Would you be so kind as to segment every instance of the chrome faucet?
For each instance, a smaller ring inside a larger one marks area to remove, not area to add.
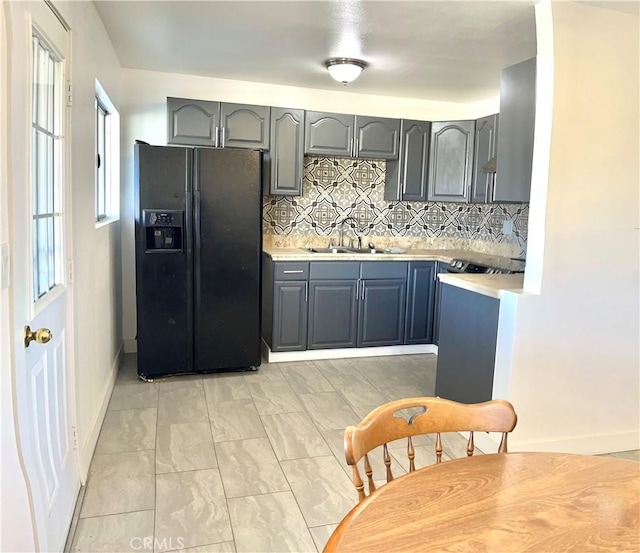
[[[358,222],[353,216],[348,216],[343,219],[339,224],[339,242],[338,247],[344,247],[344,224],[348,221],[352,221],[355,225],[356,230],[359,234],[359,227]]]

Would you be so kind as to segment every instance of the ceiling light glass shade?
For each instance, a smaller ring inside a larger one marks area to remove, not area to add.
[[[326,61],[325,65],[333,79],[344,84],[354,81],[368,64],[364,61],[350,58],[333,58]]]

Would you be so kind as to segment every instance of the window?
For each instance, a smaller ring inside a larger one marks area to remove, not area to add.
[[[108,173],[110,158],[109,152],[110,138],[110,115],[105,106],[101,102],[97,96],[95,100],[96,124],[96,170],[95,181],[96,185],[95,198],[96,198],[95,215],[96,221],[102,221],[108,217],[109,192],[109,188],[108,184],[110,180]]]
[[[95,206],[94,204],[96,227],[101,226],[118,219],[119,215],[119,115],[109,97],[100,83],[96,79],[95,86]]]
[[[63,196],[63,82],[63,71],[62,64],[41,38],[35,35],[32,38],[32,170],[31,175],[32,209],[33,295],[35,300],[41,298],[63,280]]]

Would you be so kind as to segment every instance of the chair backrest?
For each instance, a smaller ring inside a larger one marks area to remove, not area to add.
[[[367,454],[377,447],[383,445],[383,458],[386,469],[386,481],[390,482],[393,478],[391,467],[391,459],[387,444],[399,439],[407,438],[407,452],[410,473],[415,470],[415,452],[412,437],[425,434],[436,434],[435,449],[437,464],[442,461],[442,444],[441,433],[450,432],[470,432],[467,444],[467,456],[474,454],[474,432],[502,432],[502,437],[498,452],[507,452],[507,433],[513,430],[517,421],[517,416],[513,407],[508,401],[496,400],[474,404],[464,404],[440,398],[426,397],[415,397],[390,402],[373,410],[356,426],[348,426],[345,431],[345,449],[347,465],[352,466],[354,483],[360,501],[366,497],[364,486],[357,464],[364,456],[364,468],[368,482],[368,494],[376,489],[371,464]],[[408,408],[414,413],[407,419],[395,414]]]

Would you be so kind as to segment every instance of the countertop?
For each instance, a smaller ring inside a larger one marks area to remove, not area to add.
[[[302,248],[283,248],[266,246],[263,251],[275,261],[325,261],[329,260],[382,261],[440,261],[448,263],[453,259],[462,259],[510,270],[517,270],[522,267],[522,263],[506,257],[496,256],[464,250],[448,249],[408,249],[403,253],[378,253],[374,254],[366,253],[314,253]]]
[[[466,274],[445,273],[437,275],[442,283],[448,284],[474,292],[484,295],[500,299],[505,291],[510,291],[518,293],[522,292],[523,287],[524,273],[504,274]]]
[[[496,256],[465,250],[443,249],[408,249],[403,253],[314,253],[302,248],[291,248],[265,247],[263,251],[275,261],[389,261],[440,261],[448,263],[453,259],[464,259],[470,261],[511,270],[518,270],[522,269],[522,263],[505,257]],[[441,282],[499,299],[505,291],[522,292],[524,273],[506,274],[476,274],[442,273],[437,276]]]

